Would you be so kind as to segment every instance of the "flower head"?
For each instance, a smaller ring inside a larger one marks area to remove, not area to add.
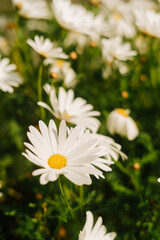
[[[64,120],[60,122],[59,133],[53,120],[50,120],[48,128],[43,121],[39,121],[39,126],[40,132],[34,127],[30,125],[27,135],[31,143],[24,143],[27,148],[25,153],[22,154],[30,161],[41,168],[33,172],[33,176],[41,175],[40,179],[40,183],[44,184],[55,181],[60,176],[58,175],[63,175],[67,178],[72,182],[78,185],[91,184],[90,174],[98,178],[103,177],[103,173],[95,167],[98,161],[101,162],[101,157],[104,153],[101,148],[97,147],[97,139],[93,137],[89,131],[85,131],[81,126],[76,126],[75,128],[67,130],[66,124]],[[97,162],[94,164],[95,160]]]
[[[79,97],[74,99],[74,91],[70,89],[67,93],[64,88],[60,87],[59,89],[58,98],[56,97],[56,93],[54,88],[52,88],[48,83],[46,86],[45,84],[45,89],[48,94],[49,95],[52,108],[45,103],[43,102],[38,102],[39,105],[45,108],[51,112],[55,117],[62,120],[63,119],[68,122],[74,124],[80,125],[91,130],[91,131],[95,132],[99,129],[100,123],[98,119],[94,118],[94,116],[99,116],[100,112],[96,111],[92,111],[93,107],[91,104],[87,104],[85,100]]]
[[[108,19],[108,24],[112,30],[111,33],[110,37],[121,36],[123,37],[124,36],[128,38],[132,38],[134,37],[136,33],[133,19],[133,15],[131,9],[130,2],[126,2],[121,0],[111,0],[113,1],[107,0],[102,0],[103,5],[102,6],[102,12]]]
[[[59,81],[63,80],[64,84],[67,88],[75,86],[77,82],[76,79],[77,76],[75,72],[71,67],[69,62],[62,60],[54,60],[50,61],[45,61],[46,64],[51,63],[51,66],[49,70],[50,74],[50,75],[54,80],[55,81]],[[48,60],[47,58],[46,60]]]
[[[132,50],[131,51],[131,47],[130,43],[122,43],[122,38],[120,37],[115,37],[117,38],[106,39],[102,39],[102,52],[103,58],[107,60],[110,64],[111,63],[115,60],[123,61],[130,60],[134,57],[133,56],[137,55],[137,52]]]
[[[135,122],[133,120],[129,115],[129,111],[128,110],[120,109],[116,109],[110,113],[107,120],[107,126],[109,133],[113,135],[114,134],[116,133],[122,136],[124,136],[128,138],[128,140],[132,141],[133,140],[138,136],[139,132]]]
[[[55,45],[47,38],[48,39],[44,39],[43,35],[42,37],[41,35],[40,37],[36,35],[34,38],[34,42],[32,39],[28,39],[27,42],[39,55],[45,58],[60,58],[65,59],[69,57],[64,53],[63,54],[63,49],[60,47],[57,48],[53,46]]]
[[[121,74],[124,74],[128,72],[128,67],[125,61],[130,60],[132,60],[133,56],[134,56],[138,53],[136,51],[132,50],[131,51],[131,47],[130,43],[122,43],[122,38],[120,37],[116,37],[114,38],[106,39],[102,39],[102,54],[103,58],[106,63],[107,66],[106,67],[103,71],[104,78],[105,77],[109,77],[107,76],[111,75],[113,69],[118,69]]]
[[[87,211],[86,214],[86,222],[82,231],[81,230],[79,236],[78,240],[114,240],[116,238],[117,234],[114,232],[107,233],[107,230],[105,226],[103,225],[102,224],[102,217],[99,217],[97,221],[93,227],[93,220],[94,222],[93,215],[90,211]]]
[[[101,15],[94,16],[93,12],[88,12],[85,8],[78,4],[72,4],[70,0],[53,0],[53,11],[57,21],[63,27],[74,32],[76,32],[84,34],[91,37],[92,38],[97,40],[101,35],[107,36],[108,34],[108,24],[104,21],[104,17]]]
[[[19,14],[23,17],[25,18],[42,19],[47,19],[51,18],[51,14],[47,4],[46,1],[42,0],[35,0],[37,1],[31,0],[12,0],[13,3],[15,7],[19,10]]]
[[[159,29],[160,21],[160,13],[157,13],[152,10],[140,9],[136,10],[135,9],[136,24],[140,32],[141,32],[151,37],[156,38],[160,38],[160,27]]]
[[[11,94],[14,90],[13,87],[18,87],[21,82],[22,84],[22,79],[19,73],[15,71],[16,69],[16,65],[14,64],[9,64],[10,60],[7,58],[5,58],[0,60],[0,89],[5,92],[10,92]]]
[[[102,148],[105,152],[105,157],[104,155],[105,159],[109,162],[107,163],[106,161],[106,164],[110,165],[113,164],[115,163],[113,162],[118,160],[119,156],[121,156],[123,160],[127,159],[127,156],[121,151],[121,147],[122,148],[120,144],[116,143],[113,139],[107,136],[100,134],[93,134],[94,137],[97,137],[98,140],[97,145]],[[114,158],[114,161],[113,160]]]

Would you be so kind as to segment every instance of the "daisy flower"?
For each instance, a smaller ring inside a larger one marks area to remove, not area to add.
[[[139,134],[139,132],[136,124],[133,120],[129,115],[130,111],[129,110],[121,109],[116,109],[110,113],[107,120],[107,127],[110,134],[116,134],[116,133],[122,136],[124,136],[129,140],[131,141],[135,139]]]
[[[134,57],[133,56],[137,55],[137,52],[132,50],[131,51],[131,47],[130,43],[122,43],[122,38],[120,37],[114,37],[116,38],[106,39],[102,39],[102,54],[104,59],[108,61],[107,62],[111,63],[115,60],[123,61],[130,60]]]
[[[84,127],[89,129],[95,133],[98,129],[100,125],[100,121],[93,117],[101,115],[100,114],[100,112],[96,111],[92,111],[93,107],[91,104],[87,104],[85,99],[79,97],[74,99],[74,92],[71,88],[67,93],[64,88],[60,87],[59,90],[58,97],[57,99],[56,93],[54,88],[53,88],[48,84],[45,85],[45,90],[48,95],[49,95],[50,99],[51,107],[45,103],[43,102],[38,102],[38,106],[39,105],[45,108],[51,112],[55,117],[62,120],[62,119],[70,123],[78,125],[78,124]]]
[[[50,72],[50,76],[54,78],[56,80],[54,81],[63,80],[64,84],[67,88],[72,87],[74,87],[76,83],[76,78],[77,76],[75,72],[71,67],[69,62],[62,60],[53,60],[49,72]]]
[[[107,36],[108,36],[108,24],[104,21],[104,17],[101,15],[94,16],[93,12],[88,12],[85,8],[78,4],[72,4],[70,0],[53,0],[53,11],[56,18],[56,19],[61,26],[66,29],[71,31],[81,33],[91,37],[92,38],[96,40],[102,35]]]
[[[108,24],[112,30],[111,33],[113,34],[109,36],[111,37],[120,36],[124,36],[128,38],[132,38],[134,37],[136,33],[133,19],[134,19],[132,14],[130,4],[127,2],[126,2],[119,0],[111,0],[113,1],[107,0],[102,0],[103,5],[102,6],[102,14],[108,18]]]
[[[160,178],[158,178],[158,182],[160,182]]]
[[[12,93],[14,91],[13,87],[17,87],[22,83],[22,79],[19,73],[15,71],[16,69],[16,65],[14,64],[9,64],[10,60],[7,58],[3,58],[5,59],[0,59],[0,89],[5,92],[9,92]]]
[[[116,143],[113,139],[107,136],[100,134],[93,134],[94,137],[97,137],[98,140],[97,145],[98,146],[102,148],[105,152],[105,156],[104,156],[106,160],[108,160],[109,161],[105,163],[109,165],[113,164],[115,163],[113,162],[118,160],[119,156],[121,156],[123,160],[127,159],[127,156],[121,151],[121,147],[122,148],[120,144]],[[114,161],[113,160],[114,158]]]
[[[58,132],[55,124],[53,120],[50,120],[48,128],[43,121],[39,121],[39,131],[34,127],[30,125],[27,135],[31,143],[24,143],[27,148],[25,153],[22,153],[27,159],[33,163],[41,168],[36,170],[32,173],[34,176],[41,175],[40,180],[40,184],[46,184],[50,181],[56,181],[59,175],[63,175],[72,182],[77,185],[91,184],[91,179],[89,174],[94,175],[98,178],[100,177],[104,178],[102,171],[94,167],[94,163],[97,159],[101,160],[101,156],[103,156],[103,152],[102,149],[98,148],[96,144],[98,140],[92,136],[89,132],[84,131],[81,126],[77,126],[72,129],[67,129],[65,121],[61,121]]]
[[[160,23],[160,13],[157,13],[151,10],[139,9],[134,11],[136,20],[136,24],[138,28],[139,31],[142,32],[142,33],[154,38],[160,38],[160,27],[159,29]]]
[[[62,48],[60,47],[56,48],[54,45],[47,37],[45,40],[43,36],[40,36],[40,37],[36,35],[34,38],[34,42],[32,39],[28,39],[27,42],[39,55],[45,58],[61,58],[65,59],[69,57],[64,53]]]
[[[132,60],[133,56],[137,55],[137,52],[132,50],[131,51],[131,47],[130,43],[122,43],[122,38],[120,37],[114,37],[116,38],[106,39],[102,39],[102,54],[103,58],[106,63],[107,66],[106,67],[103,71],[103,76],[106,77],[110,76],[112,74],[112,70],[114,69],[118,69],[121,74],[123,74],[127,73],[129,69],[128,68],[127,63],[126,65],[125,61],[130,60]]]
[[[17,8],[20,15],[25,18],[42,19],[47,19],[51,18],[51,13],[46,2],[47,1],[41,0],[12,0],[13,5]]]
[[[137,11],[138,9],[141,10],[139,9],[148,10],[156,10],[157,8],[157,3],[153,2],[155,1],[149,0],[133,0],[129,2],[130,7],[132,10],[132,12],[134,12],[136,8]]]
[[[93,227],[93,223],[94,221],[93,214],[89,211],[87,211],[86,214],[86,222],[82,231],[80,231],[80,232],[78,240],[114,240],[116,238],[117,234],[114,232],[107,233],[107,230],[105,226],[103,225],[102,224],[102,217],[99,217],[97,221]]]

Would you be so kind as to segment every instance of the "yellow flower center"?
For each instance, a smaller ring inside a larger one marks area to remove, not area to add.
[[[118,21],[122,19],[122,15],[118,13],[117,13],[113,14],[113,16],[114,20]]]
[[[70,118],[70,115],[65,112],[63,114],[65,118],[68,118],[66,119]]]
[[[22,7],[22,3],[20,2],[16,4],[17,9],[21,9]]]
[[[42,51],[39,53],[41,57],[46,58],[47,58],[48,55],[49,54]]]
[[[50,156],[48,160],[48,165],[52,168],[56,169],[60,169],[66,166],[67,159],[63,156],[59,154],[55,154],[51,156]]]
[[[56,65],[60,68],[63,66],[64,60],[58,60],[56,63]]]
[[[116,109],[117,112],[122,115],[126,117],[130,116],[129,115],[124,109]]]

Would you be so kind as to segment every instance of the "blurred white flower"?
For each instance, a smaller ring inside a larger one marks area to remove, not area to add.
[[[77,45],[76,50],[79,54],[82,54],[85,47],[85,46],[89,44],[90,42],[89,38],[85,35],[75,32],[69,32],[69,33],[65,40],[64,41],[64,45],[68,46],[67,47],[73,44],[76,44]]]
[[[62,27],[67,29],[68,30],[75,32],[81,33],[91,37],[93,40],[98,41],[100,36],[102,35],[104,36],[108,36],[108,29],[109,31],[108,24],[104,21],[104,17],[100,14],[96,16],[91,12],[87,11],[84,7],[78,4],[72,4],[70,0],[53,0],[53,11],[57,21]]]
[[[103,225],[102,224],[102,216],[101,218],[100,216],[94,226],[93,224],[94,220],[93,215],[90,211],[87,211],[86,214],[86,222],[84,226],[82,232],[81,230],[79,236],[78,240],[114,240],[116,238],[117,234],[114,232],[107,233],[107,230],[105,226]]]
[[[47,2],[43,0],[12,0],[13,5],[17,8],[20,15],[25,18],[42,19],[48,19],[52,16],[48,6]]]
[[[13,87],[17,87],[22,83],[22,79],[19,73],[15,71],[17,67],[16,66],[15,64],[9,64],[10,60],[7,58],[2,58],[4,59],[0,59],[0,89],[5,92],[10,92],[11,94],[14,90]]]
[[[54,46],[53,42],[51,42],[48,38],[46,39],[45,40],[43,36],[38,37],[40,36],[36,35],[34,38],[34,40],[30,39],[27,40],[27,43],[41,56],[45,58],[60,58],[65,59],[69,57],[64,53],[62,48],[60,47],[58,47],[58,48]]]
[[[99,170],[93,166],[95,160],[100,161],[103,154],[101,149],[96,146],[97,139],[92,136],[89,131],[85,131],[81,126],[77,126],[71,130],[67,128],[65,121],[61,121],[58,132],[55,124],[53,120],[50,120],[48,128],[43,121],[39,121],[39,131],[34,127],[30,125],[27,135],[31,143],[24,143],[27,148],[25,153],[22,153],[27,159],[36,165],[42,168],[36,170],[32,173],[34,176],[41,175],[40,180],[40,184],[46,184],[50,181],[56,181],[59,175],[64,175],[68,179],[75,184],[80,185],[86,184],[88,185],[92,183],[90,176],[90,174],[98,178],[100,177],[104,178],[102,171]]]
[[[106,39],[102,39],[102,54],[104,59],[108,61],[107,62],[111,63],[115,60],[125,61],[128,60],[132,60],[133,56],[137,55],[137,52],[133,50],[131,50],[131,46],[130,43],[123,43],[121,37],[114,37],[116,38]]]
[[[122,43],[122,38],[120,37],[114,37],[116,38],[106,39],[102,39],[102,54],[103,58],[106,63],[106,67],[103,71],[103,76],[106,77],[110,76],[112,72],[113,69],[118,69],[121,74],[124,74],[128,72],[128,67],[124,61],[131,60],[132,60],[133,56],[137,55],[137,52],[133,50],[131,50],[131,46],[130,43]]]
[[[158,182],[160,182],[160,178],[158,178]]]
[[[8,55],[10,51],[10,46],[8,41],[5,37],[1,36],[0,37],[0,52]]]
[[[135,139],[139,134],[139,132],[136,124],[133,120],[129,115],[130,111],[129,110],[121,109],[116,109],[110,113],[107,119],[107,126],[109,133],[113,135],[114,134],[118,134],[122,136],[124,136],[129,140],[131,141]]]
[[[115,61],[111,63],[107,62],[106,61],[106,66],[103,70],[103,77],[106,78],[107,78],[112,75],[112,73],[118,69],[121,75],[122,75],[126,74],[129,70],[128,66],[125,62],[121,62],[117,60],[115,60]]]
[[[108,25],[109,25],[111,29],[110,30],[111,34],[110,37],[122,36],[123,37],[124,36],[128,38],[132,38],[134,37],[136,33],[133,19],[133,15],[131,11],[130,3],[119,0],[111,0],[113,1],[107,0],[102,0],[103,5],[102,6],[102,13],[107,17],[108,21]]]
[[[54,78],[55,80],[56,81],[63,80],[64,84],[67,88],[73,87],[75,86],[77,81],[76,80],[76,76],[77,76],[75,72],[71,67],[69,62],[62,60],[53,60],[49,72],[50,72],[50,76]]]
[[[140,53],[141,54],[145,54],[149,49],[148,42],[147,44],[147,39],[144,37],[146,36],[140,35],[136,37],[135,40],[135,45],[138,50]]]
[[[45,21],[42,19],[43,20],[37,19],[28,19],[28,21],[26,23],[27,30],[32,31],[38,31],[48,34],[50,30],[50,26],[49,26],[47,21]]]
[[[155,1],[149,0],[131,0],[129,3],[131,9],[134,13],[134,11],[139,9],[140,11],[140,9],[147,10],[156,10],[158,8],[157,3],[153,2]]]
[[[114,164],[114,161],[117,161],[119,157],[120,156],[121,156],[123,160],[127,159],[127,156],[121,151],[121,147],[122,148],[120,144],[116,143],[113,139],[107,136],[100,134],[93,134],[93,137],[96,137],[98,140],[97,145],[102,148],[105,152],[105,156],[104,156],[107,161],[108,159],[108,162],[105,162],[109,165]]]
[[[96,111],[92,111],[93,107],[91,104],[87,104],[86,100],[83,100],[85,99],[79,97],[74,99],[74,92],[71,88],[67,93],[64,88],[60,87],[59,90],[58,97],[57,99],[56,93],[54,88],[53,88],[48,84],[45,85],[45,90],[48,95],[49,95],[50,99],[51,107],[45,103],[43,102],[38,102],[38,106],[39,105],[45,108],[51,112],[55,117],[62,120],[63,119],[68,122],[73,124],[80,125],[91,130],[91,131],[96,132],[98,129],[100,125],[100,121],[93,117],[101,115],[100,114],[100,112]]]
[[[138,28],[139,31],[142,32],[142,33],[154,38],[160,38],[160,13],[157,13],[151,10],[139,9],[141,10],[136,10],[134,11],[136,20],[136,24]]]

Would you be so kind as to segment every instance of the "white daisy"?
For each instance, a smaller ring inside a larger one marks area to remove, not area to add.
[[[145,34],[154,38],[160,38],[160,27],[159,29],[160,23],[160,13],[157,13],[151,10],[139,9],[134,11],[136,20],[136,24],[138,28],[139,31]]]
[[[135,10],[141,9],[146,10],[156,10],[158,6],[156,5],[158,4],[151,0],[133,0],[129,2],[130,7],[134,13]]]
[[[101,115],[100,114],[100,112],[96,111],[92,111],[93,107],[91,104],[87,104],[85,100],[79,97],[74,99],[74,91],[70,89],[67,93],[64,88],[60,87],[59,90],[58,97],[57,99],[56,93],[54,88],[53,88],[48,84],[45,85],[45,90],[48,95],[49,95],[52,108],[45,103],[43,102],[38,102],[39,105],[45,108],[51,112],[55,117],[59,119],[63,119],[70,123],[83,126],[86,128],[90,129],[91,131],[96,132],[98,129],[100,125],[100,121],[93,117]]]
[[[82,231],[80,231],[80,232],[78,240],[114,240],[116,238],[117,234],[114,232],[107,233],[107,230],[105,226],[103,225],[102,224],[102,217],[99,217],[97,221],[93,227],[93,223],[94,221],[93,214],[89,211],[87,211],[86,214],[86,222]]]
[[[64,53],[62,48],[60,47],[56,48],[54,45],[48,38],[46,39],[45,40],[43,36],[40,36],[40,37],[36,35],[34,38],[34,42],[32,39],[28,39],[27,42],[38,54],[45,58],[60,58],[65,59],[69,57]]]
[[[33,172],[33,176],[41,175],[40,180],[41,185],[50,182],[56,181],[58,177],[62,174],[72,182],[78,185],[91,184],[90,174],[94,175],[98,178],[100,177],[104,177],[102,172],[93,166],[95,160],[99,159],[100,162],[103,151],[96,146],[97,139],[93,137],[90,133],[83,130],[81,126],[77,126],[68,132],[65,121],[61,121],[59,129],[59,133],[53,120],[50,120],[48,128],[43,121],[39,121],[39,126],[40,132],[34,127],[30,125],[27,135],[31,143],[24,143],[27,148],[25,153],[22,154],[30,161],[41,168]]]
[[[119,61],[120,60],[114,60],[114,62],[110,63],[111,62],[106,62],[106,66],[103,70],[103,74],[102,72],[104,78],[107,78],[112,75],[112,73],[118,69],[118,70],[122,76],[123,75],[126,74],[129,70],[129,68],[127,64],[127,63]]]
[[[135,139],[139,134],[139,132],[136,124],[133,120],[129,115],[130,111],[129,110],[121,109],[116,109],[110,113],[107,120],[107,127],[110,134],[116,134],[116,133],[122,136],[124,136],[129,140],[131,141]]]
[[[15,71],[17,67],[16,66],[15,64],[9,64],[10,60],[7,58],[5,58],[0,60],[0,89],[5,92],[9,92],[11,93],[14,91],[13,87],[18,87],[21,82],[22,84],[22,79],[19,73]]]
[[[124,36],[128,38],[132,38],[134,37],[136,33],[134,24],[133,17],[131,10],[130,4],[127,2],[126,2],[119,0],[111,0],[113,1],[107,0],[102,0],[103,5],[102,6],[102,12],[108,19],[108,25],[110,26],[112,35],[109,36],[111,37],[120,36]]]
[[[114,37],[116,38],[106,39],[102,39],[102,54],[103,58],[106,63],[106,67],[103,71],[103,76],[106,77],[110,76],[112,74],[112,70],[117,69],[118,69],[121,74],[123,74],[127,73],[129,69],[128,68],[127,63],[126,65],[125,61],[130,60],[132,60],[133,56],[134,56],[138,53],[135,51],[131,50],[131,46],[130,43],[122,43],[122,38],[120,37]]]
[[[47,2],[43,0],[12,0],[13,5],[19,10],[19,14],[23,17],[25,18],[42,19],[47,19],[51,18],[51,13],[48,6]]]
[[[76,80],[76,76],[77,76],[75,72],[71,67],[69,62],[62,60],[54,60],[53,59],[52,64],[49,71],[50,72],[50,76],[56,79],[55,80],[55,81],[59,80],[63,80],[64,84],[67,88],[72,87],[74,87],[77,81]]]
[[[72,4],[70,0],[53,0],[53,11],[57,21],[62,27],[72,31],[84,34],[96,40],[98,40],[101,35],[108,36],[108,24],[104,21],[104,17],[101,15],[94,16],[93,12],[88,12],[85,8],[78,4]]]
[[[97,137],[98,140],[97,145],[98,146],[102,148],[105,152],[105,156],[104,156],[106,160],[108,160],[109,161],[105,163],[109,165],[113,164],[115,163],[113,162],[118,160],[119,156],[121,156],[123,160],[127,159],[127,156],[121,151],[121,147],[122,148],[120,144],[116,143],[113,139],[107,136],[100,134],[93,134],[94,137]],[[114,161],[113,160],[114,158]]]
[[[158,178],[158,182],[160,182],[160,178]]]
[[[107,62],[111,63],[115,60],[123,61],[130,60],[131,60],[133,56],[137,55],[137,52],[132,50],[131,51],[131,47],[130,43],[123,43],[121,37],[114,37],[116,38],[106,39],[102,39],[102,53],[103,57]]]

